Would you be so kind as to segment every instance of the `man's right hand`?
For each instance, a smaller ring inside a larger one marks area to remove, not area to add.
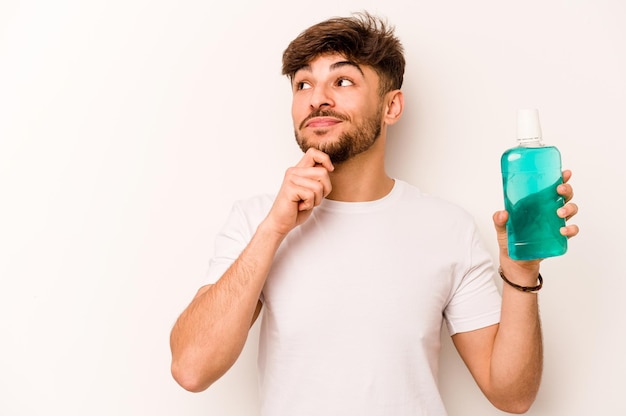
[[[303,223],[310,215],[314,207],[318,206],[331,191],[332,187],[329,175],[334,169],[329,157],[326,153],[314,148],[310,148],[296,166],[288,168],[285,174],[283,182],[272,207],[265,221],[268,226],[280,235],[284,236],[297,226]]]

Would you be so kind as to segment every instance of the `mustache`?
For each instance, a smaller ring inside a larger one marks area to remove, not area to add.
[[[299,128],[302,129],[307,122],[311,119],[317,117],[331,117],[336,118],[343,121],[349,121],[349,119],[346,115],[327,109],[318,109],[311,112],[300,124]]]

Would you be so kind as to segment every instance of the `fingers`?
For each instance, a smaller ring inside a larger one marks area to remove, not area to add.
[[[269,214],[267,218],[272,227],[279,233],[285,235],[295,227],[304,222],[310,216],[312,209],[321,204],[323,200],[333,190],[329,174],[334,168],[328,155],[316,149],[309,149],[297,165],[287,169],[280,189]]]
[[[313,192],[316,196],[316,205],[331,192],[332,186],[328,172],[325,167],[321,166],[305,167],[300,167],[296,166],[287,169],[284,180],[286,183],[290,183],[297,188],[300,188],[307,189]]]
[[[563,196],[566,203],[570,201],[573,198],[574,194],[572,186],[569,184],[564,183],[557,186],[557,193],[562,196]]]
[[[568,182],[572,176],[572,172],[569,170],[565,170],[562,172],[563,178],[563,183],[557,187],[557,193],[564,197],[565,205],[557,210],[557,214],[560,218],[564,218],[567,222],[569,220],[578,213],[578,208],[577,204],[570,202],[574,195],[573,188]],[[579,227],[576,225],[566,225],[559,230],[561,234],[570,238],[576,236],[579,232]]]
[[[321,166],[329,172],[333,172],[334,168],[329,156],[325,153],[319,150],[314,148],[309,148],[303,157],[295,167],[308,167]]]
[[[572,217],[578,213],[578,206],[574,203],[568,203],[562,207],[557,210],[557,215],[561,218],[568,220]]]
[[[290,177],[295,185],[302,188],[301,190],[302,196],[301,201],[307,201],[307,203],[301,205],[302,209],[310,209],[320,204],[323,198],[327,196],[332,190],[332,185],[328,173],[334,170],[330,157],[325,153],[315,148],[309,148],[301,160],[294,167],[287,169],[286,179]],[[308,202],[310,200],[315,203],[312,207]],[[312,195],[309,191],[313,191]]]
[[[562,172],[563,182],[566,183],[568,182],[572,175],[572,171],[570,170],[563,170]]]
[[[298,211],[302,211],[309,210],[320,204],[325,196],[331,191],[331,184],[328,175],[324,175],[325,170],[322,168],[294,168],[287,169],[285,177],[285,189],[289,195],[288,198],[293,202],[298,204]]]
[[[568,225],[566,226],[561,228],[560,231],[561,235],[565,236],[569,238],[576,236],[579,232],[579,227],[576,225]]]
[[[508,219],[508,212],[503,210],[504,211],[498,211],[493,214],[493,218],[494,224],[497,230],[502,229],[506,230],[506,223]]]
[[[493,214],[493,220],[497,238],[499,249],[502,255],[506,255],[508,253],[507,242],[507,236],[506,225],[508,218],[508,212],[504,210],[502,211],[498,211]]]
[[[562,172],[563,184],[560,184],[557,188],[557,193],[563,196],[566,203],[572,199],[574,195],[572,186],[568,183],[573,173],[569,170],[563,170]]]
[[[578,213],[578,206],[574,203],[569,203],[560,208],[557,211],[557,215],[567,221],[572,217]],[[579,227],[574,224],[570,225],[566,225],[559,230],[561,234],[569,238],[576,236],[579,232]]]

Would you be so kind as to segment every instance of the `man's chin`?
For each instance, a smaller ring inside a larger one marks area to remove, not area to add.
[[[330,158],[333,164],[339,164],[345,162],[352,156],[351,149],[346,144],[346,140],[342,137],[333,136],[321,137],[325,135],[315,135],[313,138],[307,137],[302,140],[296,135],[296,140],[302,151],[305,152],[310,148],[314,148],[327,154]]]
[[[317,149],[321,151],[328,155],[333,165],[338,165],[348,160],[352,156],[353,156],[350,152],[350,150],[344,147],[333,147],[323,146]]]

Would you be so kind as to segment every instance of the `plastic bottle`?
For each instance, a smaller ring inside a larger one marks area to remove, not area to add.
[[[517,111],[517,134],[518,146],[503,152],[501,159],[501,163],[505,208],[509,214],[507,226],[509,256],[516,260],[530,260],[563,255],[567,250],[567,237],[560,235],[560,228],[565,225],[565,220],[557,215],[556,211],[564,205],[564,199],[556,191],[557,186],[563,182],[560,151],[555,147],[543,145],[538,111],[534,109]]]

